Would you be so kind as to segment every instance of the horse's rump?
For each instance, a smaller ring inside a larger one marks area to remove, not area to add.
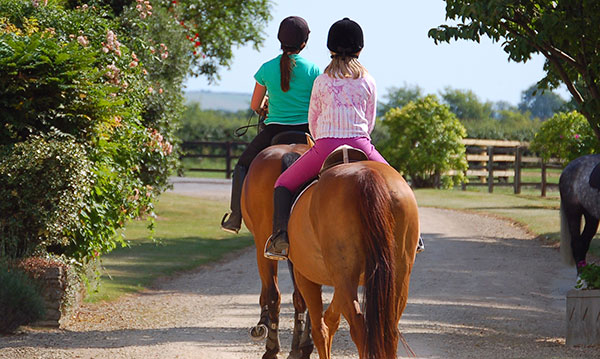
[[[312,283],[334,286],[338,306],[344,306],[344,315],[354,315],[358,285],[364,285],[364,325],[357,324],[355,316],[353,325],[363,328],[364,332],[361,336],[366,342],[358,341],[368,357],[388,358],[395,357],[398,335],[397,324],[407,301],[409,277],[415,256],[419,233],[418,211],[414,194],[401,175],[388,165],[371,161],[364,161],[339,165],[324,172],[318,182],[309,188],[296,204],[288,226],[290,241],[290,257],[296,272]]]

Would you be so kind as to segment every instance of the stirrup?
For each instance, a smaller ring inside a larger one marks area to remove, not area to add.
[[[424,242],[421,235],[419,235],[418,243],[416,251],[416,253],[420,253],[424,251],[425,249]]]
[[[225,213],[225,214],[222,219],[221,224],[221,229],[227,232],[235,234],[238,234],[241,227],[236,230],[236,229],[227,228],[224,224],[225,224],[226,220],[230,215],[229,213]]]
[[[273,252],[269,247],[271,246],[272,242],[274,236],[272,234],[267,240],[265,244],[264,253],[264,257],[265,257],[272,260],[287,260],[288,258],[289,245],[288,243],[288,247],[284,249],[281,253]]]

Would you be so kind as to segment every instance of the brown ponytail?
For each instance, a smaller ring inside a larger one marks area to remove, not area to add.
[[[292,70],[295,65],[295,59],[291,58],[288,53],[287,49],[283,48],[283,53],[280,60],[280,67],[281,79],[280,83],[282,91],[285,92],[289,91],[290,87],[290,83],[292,72]]]

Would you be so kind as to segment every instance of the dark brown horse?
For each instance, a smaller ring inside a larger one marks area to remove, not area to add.
[[[264,248],[268,237],[272,234],[273,204],[273,197],[274,183],[282,171],[282,157],[295,158],[309,149],[307,145],[276,145],[263,150],[253,161],[248,171],[244,184],[241,201],[242,215],[246,226],[254,236],[258,269],[262,285],[260,297],[261,315],[258,324],[250,329],[250,335],[256,340],[260,340],[266,337],[266,351],[262,359],[270,359],[277,358],[277,354],[280,350],[278,331],[280,304],[281,297],[278,285],[278,262],[264,257]],[[306,305],[294,283],[293,303],[295,308],[295,320],[291,352],[289,358],[297,358],[308,359],[313,349],[308,321],[304,320]],[[290,267],[290,273],[294,272],[289,261]]]
[[[331,346],[342,314],[350,325],[350,333],[362,359],[395,359],[399,337],[398,323],[407,302],[410,273],[414,262],[419,235],[419,225],[417,204],[411,189],[398,172],[388,165],[371,161],[365,161],[338,165],[323,172],[318,182],[307,189],[294,206],[288,227],[290,242],[290,259],[293,263],[296,282],[307,305],[312,325],[313,339],[321,359],[331,359]],[[322,284],[335,287],[333,299],[324,314],[321,293]],[[364,308],[359,304],[358,285],[364,285]]]

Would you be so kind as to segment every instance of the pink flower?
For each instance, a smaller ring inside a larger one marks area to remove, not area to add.
[[[574,135],[575,139],[579,139],[580,137],[580,135],[578,134],[576,134]]]
[[[85,36],[81,35],[77,37],[77,40],[80,45],[84,47],[88,46],[89,42]]]
[[[163,59],[167,59],[168,55],[168,51],[167,51],[163,53],[162,52],[161,57]]]
[[[159,88],[159,94],[162,94],[163,93],[163,89],[161,88]]]
[[[129,66],[132,68],[136,67],[138,64],[136,61],[132,61]]]
[[[148,90],[149,93],[153,93],[154,91],[155,90],[151,87],[149,87]]]

